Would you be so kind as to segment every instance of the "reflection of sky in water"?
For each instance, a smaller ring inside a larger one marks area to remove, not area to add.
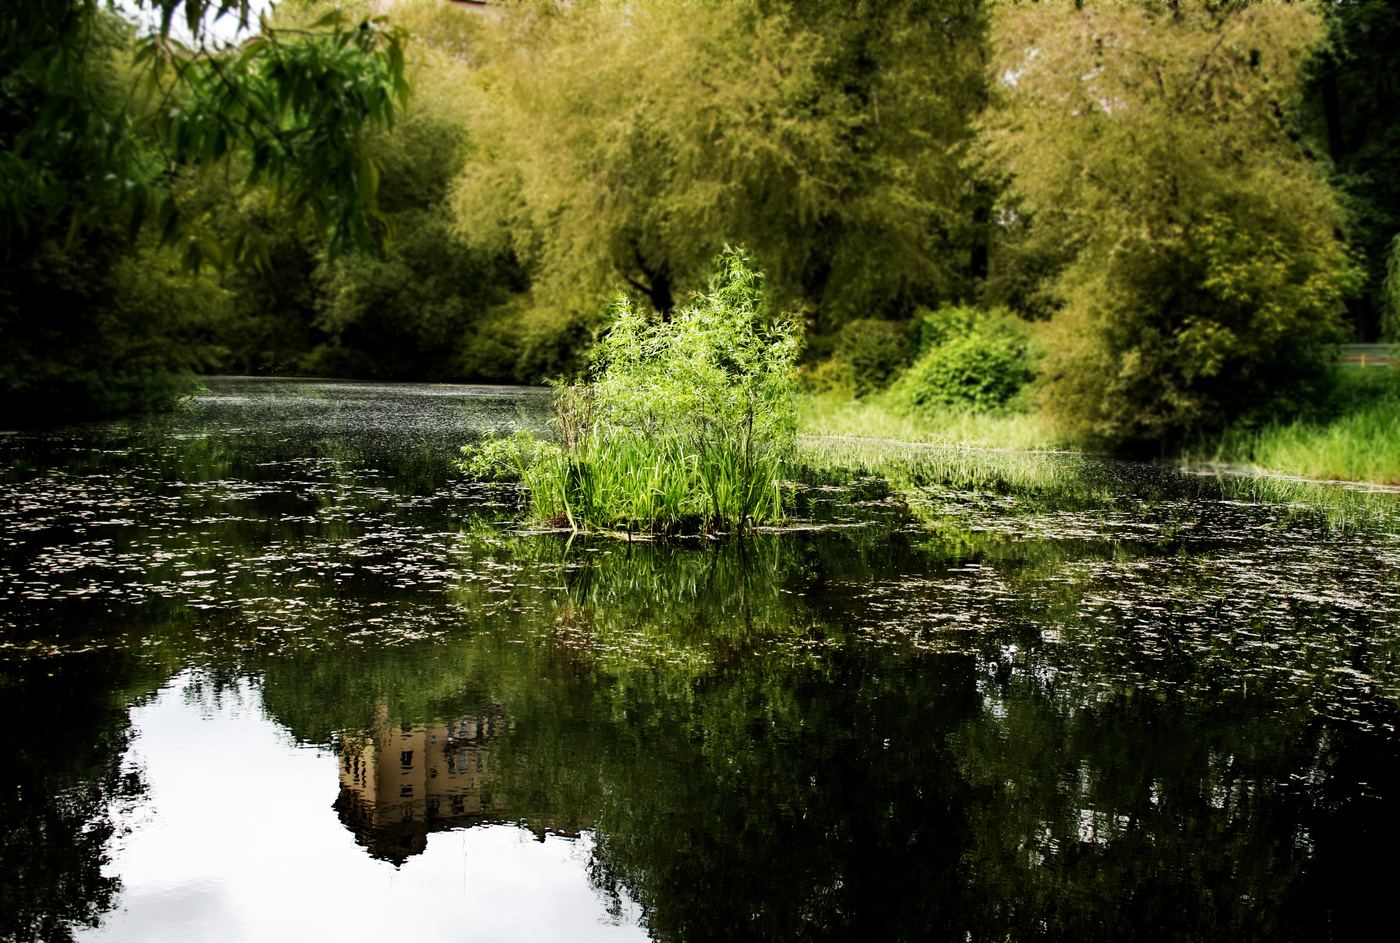
[[[263,716],[258,693],[245,683],[237,696],[227,692],[216,702],[190,703],[179,679],[150,702],[131,711],[137,738],[128,761],[141,767],[151,791],[130,832],[115,849],[111,871],[120,874],[124,888],[116,908],[97,931],[79,932],[79,939],[110,941],[275,941],[392,939],[409,928],[419,940],[644,940],[637,909],[624,899],[624,925],[614,925],[586,873],[592,841],[548,835],[542,842],[524,828],[502,825],[432,833],[426,850],[399,867],[372,859],[340,822],[331,806],[339,787],[336,756],[324,749],[295,747],[281,728]]]
[[[1277,482],[1215,480],[1076,456],[1003,455],[910,447],[890,460],[841,443],[840,475],[817,469],[800,482],[796,532],[703,547],[519,535],[516,489],[466,480],[451,467],[459,445],[489,430],[544,429],[548,390],[210,378],[213,392],[178,414],[0,437],[0,705],[21,718],[7,771],[26,800],[0,828],[32,836],[39,870],[0,854],[29,913],[102,913],[105,889],[88,877],[110,815],[131,823],[104,870],[124,885],[103,928],[81,939],[182,940],[567,939],[641,937],[642,908],[659,939],[718,937],[924,939],[1096,939],[1226,938],[1356,939],[1337,929],[1387,901],[1386,871],[1368,865],[1375,849],[1398,843],[1400,547],[1394,496],[1334,491],[1324,513]],[[595,829],[576,839],[503,824],[429,831],[469,819]],[[431,774],[429,742],[442,775],[413,786],[414,828],[404,826],[406,775]],[[631,889],[617,926],[599,886]],[[121,755],[145,784],[117,781]],[[379,804],[365,813],[372,759]]]

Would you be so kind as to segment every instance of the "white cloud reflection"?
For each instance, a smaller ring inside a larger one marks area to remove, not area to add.
[[[457,940],[605,941],[646,940],[635,904],[623,899],[625,922],[614,924],[587,875],[591,836],[572,839],[550,835],[541,842],[527,829],[503,825],[431,833],[425,850],[399,867],[370,857],[341,823],[331,805],[339,789],[337,759],[328,750],[295,746],[281,727],[263,716],[258,692],[245,683],[240,697],[222,697],[215,706],[188,702],[178,680],[145,705],[131,710],[136,736],[128,761],[142,770],[151,795],[131,832],[114,847],[111,869],[124,883],[117,905],[98,929],[78,932],[80,941],[271,943],[312,940],[375,941],[409,936],[420,941]]]

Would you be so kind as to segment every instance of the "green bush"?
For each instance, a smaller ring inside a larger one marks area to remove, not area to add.
[[[1023,323],[1002,311],[986,312],[964,307],[948,307],[922,316],[915,324],[921,353],[914,364],[891,389],[893,399],[916,412],[930,413],[951,407],[987,410],[1005,407],[1031,379],[1030,333]]]
[[[812,392],[840,392],[860,397],[884,388],[908,363],[908,343],[906,330],[902,324],[883,320],[864,318],[847,323],[835,336],[830,359],[822,363],[807,376],[804,385]]]
[[[1342,301],[1355,286],[1355,269],[1327,230],[1310,234],[1286,227],[1269,209],[1240,208],[1238,220],[1216,215],[1193,224],[1177,245],[1164,247],[1146,239],[1122,243],[1104,265],[1078,263],[1084,283],[1077,285],[1048,331],[1043,402],[1049,416],[1077,438],[1125,449],[1168,445],[1271,413],[1294,411],[1314,396],[1324,371],[1323,351],[1340,338]]]
[[[728,250],[717,260],[717,271],[708,288],[666,321],[653,323],[628,299],[618,301],[610,331],[596,349],[592,380],[561,387],[557,396],[558,443],[543,443],[526,434],[463,448],[462,468],[473,474],[517,475],[529,490],[532,516],[576,529],[626,527],[665,533],[743,529],[782,516],[780,480],[796,439],[795,369],[800,329],[790,320],[769,321],[764,311],[759,276],[742,250]]]

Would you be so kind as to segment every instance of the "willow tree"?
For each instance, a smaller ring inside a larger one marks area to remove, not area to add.
[[[1293,136],[1290,121],[1304,64],[1322,35],[1318,12],[1304,4],[1181,3],[1007,5],[994,19],[1001,103],[985,124],[986,151],[1012,178],[1008,210],[1031,219],[1032,241],[1066,248],[1068,261],[1052,283],[1057,304],[1043,384],[1050,411],[1082,434],[1115,444],[1177,437],[1275,404],[1315,369],[1318,347],[1336,335],[1351,277],[1348,260],[1335,236],[1340,220],[1335,200]]]
[[[524,4],[490,23],[473,119],[478,149],[457,193],[463,228],[477,239],[509,245],[533,267],[539,304],[592,306],[601,292],[628,284],[664,316],[704,276],[708,262],[726,242],[743,242],[757,253],[782,303],[809,303],[831,319],[896,310],[956,293],[967,268],[964,223],[970,183],[960,161],[983,90],[982,16],[977,2],[861,4],[843,13],[836,4],[739,3],[576,3],[565,6]]]

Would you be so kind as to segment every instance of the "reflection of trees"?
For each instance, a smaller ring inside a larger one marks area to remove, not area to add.
[[[613,693],[611,748],[601,759],[596,859],[600,883],[619,882],[644,906],[652,935],[661,940],[756,939],[960,939],[964,932],[966,903],[960,876],[965,794],[942,736],[966,711],[972,683],[963,659],[950,659],[931,672],[909,663],[879,665],[840,657],[820,670],[800,667],[774,673],[728,671],[706,678],[678,698],[662,684],[635,683]]]
[[[121,770],[131,731],[125,708],[128,695],[165,680],[159,672],[141,671],[127,659],[100,652],[58,660],[40,659],[0,667],[0,716],[7,720],[7,733],[0,754],[0,939],[19,941],[71,941],[74,928],[96,926],[102,915],[114,906],[120,887],[119,878],[102,874],[109,860],[107,843],[116,834],[123,811],[144,797],[145,787],[138,773]]]
[[[1345,939],[1338,931],[1378,905],[1351,892],[1336,898],[1336,868],[1360,878],[1365,859],[1354,815],[1336,814],[1356,796],[1355,783],[1335,783],[1328,767],[1359,764],[1376,786],[1396,787],[1396,748],[1362,759],[1378,740],[1349,725],[1312,721],[1306,711],[1280,716],[1274,700],[1238,694],[1195,703],[1143,688],[1084,702],[1017,674],[1006,672],[982,685],[982,706],[951,739],[971,795],[967,861],[969,883],[978,889],[979,923],[989,938],[1095,940]],[[1396,838],[1396,815],[1389,811],[1366,825]],[[1335,845],[1324,855],[1318,841]]]
[[[1354,914],[1372,907],[1349,889],[1377,881],[1357,872],[1363,828],[1393,836],[1395,815],[1382,801],[1396,789],[1395,748],[1354,721],[1359,710],[1390,710],[1360,691],[1341,722],[1317,720],[1317,704],[1339,695],[1329,680],[1361,637],[1324,606],[1293,605],[1253,650],[1241,646],[1242,628],[1259,635],[1260,612],[1219,607],[1221,575],[1178,554],[1182,539],[1148,536],[1112,547],[1086,538],[1007,541],[994,533],[944,539],[876,531],[796,536],[723,550],[473,536],[464,540],[465,577],[453,591],[463,630],[449,642],[285,657],[266,670],[268,705],[301,736],[372,727],[374,705],[389,704],[389,722],[425,725],[497,702],[510,724],[491,742],[492,789],[509,800],[509,819],[595,830],[594,881],[602,891],[638,900],[657,939],[844,938],[859,928],[878,938],[1239,939],[1329,935],[1348,915],[1317,900],[1344,891]],[[858,595],[879,593],[890,632],[908,621],[926,639],[942,631],[939,651],[871,643],[872,610]],[[936,617],[948,611],[972,616],[969,626],[949,634]],[[1237,609],[1255,590],[1233,585]]]
[[[909,481],[926,489],[922,531],[901,520],[885,489],[866,484],[811,516],[844,520],[877,506],[877,525],[704,548],[508,537],[493,529],[442,537],[461,520],[433,503],[442,456],[413,458],[409,485],[392,487],[364,469],[381,460],[368,441],[314,439],[324,467],[302,467],[308,445],[266,432],[251,453],[226,450],[217,437],[171,441],[156,476],[179,484],[179,509],[137,479],[113,499],[155,494],[119,511],[135,521],[116,541],[141,580],[178,582],[167,605],[146,597],[138,624],[169,664],[205,664],[211,685],[260,676],[266,709],[301,741],[335,744],[343,763],[382,728],[452,740],[437,727],[500,704],[488,767],[499,818],[566,832],[594,828],[597,886],[639,900],[658,939],[870,936],[880,938],[1324,937],[1385,898],[1363,842],[1395,839],[1396,757],[1385,700],[1395,689],[1393,615],[1355,610],[1341,619],[1321,571],[1345,567],[1360,581],[1395,580],[1365,551],[1343,560],[1305,517],[1235,504],[1226,510],[1150,482],[1133,495],[1085,470],[1066,477],[1046,458],[1019,478],[992,475],[981,458]],[[6,841],[41,840],[56,857],[3,854],[5,913],[51,915],[76,927],[112,902],[100,873],[103,831],[134,788],[116,774],[125,722],[93,694],[69,697],[73,675],[0,691],[21,718],[63,700],[17,742],[29,760],[10,762]],[[1286,596],[1239,561],[1267,552],[1260,571],[1287,576],[1306,592]],[[71,663],[96,692],[125,683],[79,660]],[[438,807],[436,825],[473,820],[465,791],[461,819]],[[413,845],[428,817],[427,794],[406,835]],[[63,603],[74,631],[92,631],[71,601]],[[203,580],[217,608],[195,612]],[[836,501],[817,481],[802,500]],[[81,589],[93,574],[77,568],[63,577]],[[39,731],[62,731],[64,746],[43,741]],[[133,624],[102,614],[115,633]]]
[[[1241,906],[1244,901],[1282,901],[1296,893],[1304,856],[1276,819],[1279,785],[1299,757],[1299,729],[1238,698],[1198,710],[1175,699],[1164,702],[1150,693],[1086,704],[1048,698],[1024,683],[989,686],[983,711],[969,719],[955,739],[963,773],[976,794],[968,859],[970,880],[982,890],[981,907],[988,928],[1019,937],[1082,939],[1162,938],[1166,939],[1271,938],[1279,928],[1277,907]]]

